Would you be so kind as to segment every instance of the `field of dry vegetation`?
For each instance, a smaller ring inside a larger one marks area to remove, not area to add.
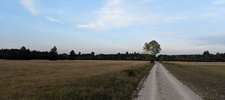
[[[203,97],[203,99],[208,100],[224,100],[225,98],[225,62],[164,62],[163,65],[177,78],[192,89],[194,91]]]
[[[105,99],[109,99],[126,100],[131,99],[131,95],[136,88],[143,77],[147,76],[152,66],[153,65],[149,65],[149,62],[139,61],[80,61],[78,60],[74,61],[70,61],[66,60],[60,61],[35,60],[27,61],[3,60],[0,60],[0,100],[13,99],[55,99],[53,100],[62,99],[72,99],[70,100],[79,99],[96,99],[100,100]]]

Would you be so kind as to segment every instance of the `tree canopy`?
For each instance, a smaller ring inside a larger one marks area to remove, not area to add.
[[[58,54],[56,46],[54,46],[49,53],[49,60],[57,60],[58,58]]]
[[[146,42],[144,45],[143,49],[147,54],[154,55],[154,56],[159,53],[160,53],[161,49],[160,45],[157,41],[153,40],[148,43]]]
[[[149,58],[149,60],[152,62],[150,63],[154,63],[154,62],[156,59],[156,54],[160,53],[161,49],[160,45],[157,41],[153,40],[148,43],[146,42],[143,47],[143,49],[145,52],[146,53],[150,55]]]
[[[69,57],[69,60],[75,60],[76,59],[76,55],[74,51],[75,50],[71,50]]]

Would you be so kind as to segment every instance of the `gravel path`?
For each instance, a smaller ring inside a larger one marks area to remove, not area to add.
[[[186,86],[183,84],[178,80],[171,74],[169,73],[165,67],[160,64],[161,63],[156,62],[151,71],[150,74],[146,80],[145,84],[144,82],[144,87],[142,88],[138,94],[138,98],[135,99],[139,100],[202,100],[202,98],[195,93]]]

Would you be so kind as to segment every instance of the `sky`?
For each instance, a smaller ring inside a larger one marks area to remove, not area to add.
[[[89,53],[93,51],[97,54],[102,53],[115,53],[136,52],[143,53],[142,49],[145,42],[150,42],[151,40],[155,40],[160,44],[162,49],[161,54],[202,54],[204,50],[209,50],[210,53],[217,53],[215,52],[225,53],[225,0],[2,0],[0,4],[0,48],[21,48],[23,45],[31,50],[48,51],[55,46],[57,47],[59,53],[69,53],[72,49],[76,52]]]

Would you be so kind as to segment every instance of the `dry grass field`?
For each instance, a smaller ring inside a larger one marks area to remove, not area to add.
[[[190,87],[197,93],[207,100],[224,100],[225,98],[225,62],[164,62],[163,65],[177,78],[185,84]]]
[[[132,93],[136,88],[138,84],[144,76],[147,76],[151,67],[149,67],[148,62],[140,61],[77,61],[79,60],[71,61],[66,60],[60,61],[34,60],[28,61],[3,60],[0,60],[0,100],[13,99],[55,99],[53,100],[62,99],[99,99],[130,99]]]

